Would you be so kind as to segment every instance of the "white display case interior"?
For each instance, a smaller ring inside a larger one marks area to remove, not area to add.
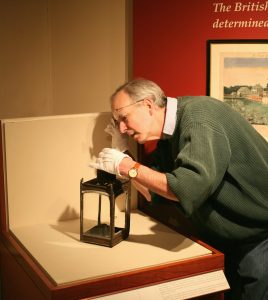
[[[128,238],[112,248],[80,242],[80,179],[88,180],[96,177],[96,171],[88,166],[91,160],[95,160],[100,150],[105,147],[109,147],[111,142],[109,136],[103,131],[111,118],[110,112],[109,113],[88,114],[1,120],[4,177],[5,207],[6,226],[11,234],[40,267],[55,287],[101,279],[107,276],[131,273],[166,265],[175,266],[178,262],[213,255],[212,250],[202,244],[184,236],[146,215],[137,209],[136,193],[133,193],[131,201],[130,234]],[[120,199],[116,204],[116,217],[119,224],[124,214],[124,208]]]

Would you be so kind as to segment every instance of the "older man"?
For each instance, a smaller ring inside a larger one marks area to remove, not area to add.
[[[91,166],[120,176],[129,177],[137,188],[149,201],[158,196],[171,200],[177,203],[205,240],[225,253],[226,257],[226,274],[231,287],[230,299],[268,299],[268,143],[243,117],[223,102],[206,96],[173,98],[167,97],[156,83],[143,79],[137,79],[120,86],[111,97],[111,108],[115,122],[109,125],[107,130],[113,137],[113,148],[104,148],[96,161]],[[141,144],[153,140],[159,140],[154,155],[154,165],[148,167],[135,161],[123,152],[127,148],[126,135]]]

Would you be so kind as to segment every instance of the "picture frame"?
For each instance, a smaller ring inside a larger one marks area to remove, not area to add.
[[[268,40],[207,40],[207,95],[228,103],[236,110],[240,112],[256,129],[267,141],[268,139]]]

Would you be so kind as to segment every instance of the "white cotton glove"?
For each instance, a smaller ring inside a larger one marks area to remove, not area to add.
[[[126,133],[122,134],[120,132],[117,124],[116,124],[114,119],[112,118],[110,122],[107,126],[104,131],[110,135],[111,135],[112,139],[112,143],[111,147],[122,152],[128,150],[128,136]]]
[[[98,169],[114,174],[120,177],[122,177],[119,171],[119,165],[122,160],[126,157],[131,157],[126,154],[115,149],[109,148],[104,148],[99,154],[99,155],[95,163],[93,162],[89,164],[89,166]]]

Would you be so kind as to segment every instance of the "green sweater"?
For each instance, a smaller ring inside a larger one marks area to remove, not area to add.
[[[177,121],[174,133],[170,138],[159,141],[156,151],[157,159],[157,168],[161,171],[166,173],[168,184],[179,200],[184,213],[208,240],[236,243],[242,241],[257,241],[268,236],[268,143],[240,114],[236,112],[228,105],[221,101],[205,97],[183,97],[178,99]]]

